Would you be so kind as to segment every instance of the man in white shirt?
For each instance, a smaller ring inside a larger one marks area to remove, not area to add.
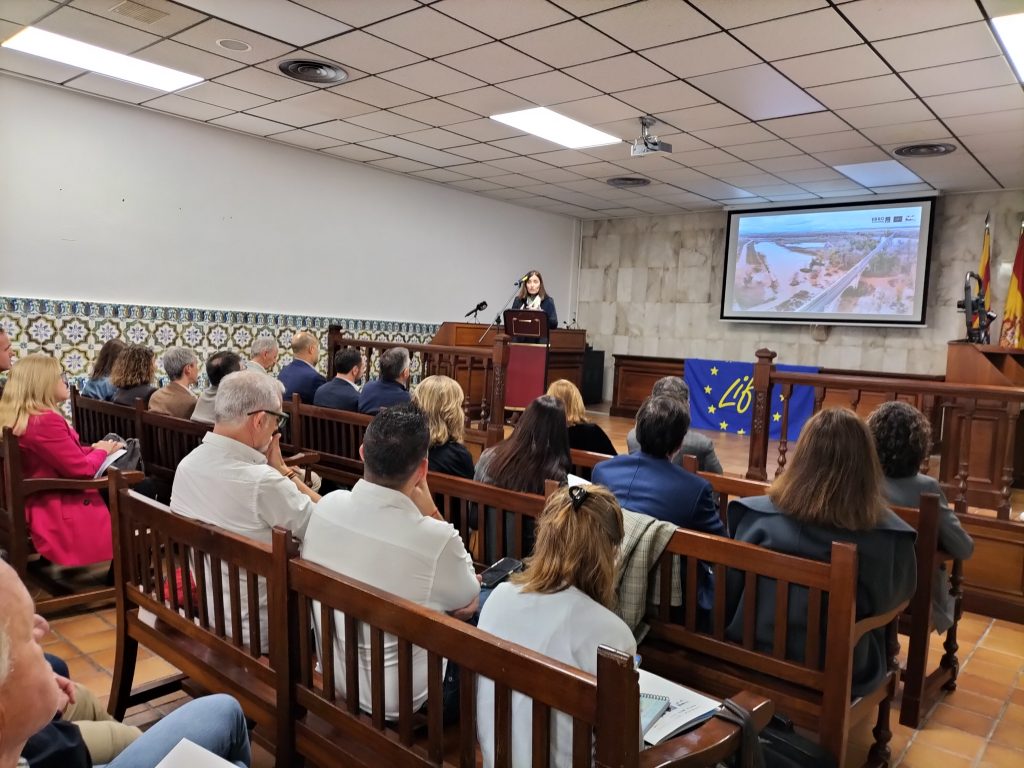
[[[303,558],[434,610],[450,612],[459,618],[470,619],[477,610],[480,588],[471,560],[456,529],[439,514],[426,481],[429,432],[426,418],[415,405],[405,404],[383,410],[367,428],[360,453],[364,461],[364,477],[349,491],[336,491],[325,496],[312,514],[302,546]],[[385,634],[384,649],[386,718],[398,718],[398,645],[396,637]],[[370,639],[366,626],[360,626],[360,707],[371,712]],[[412,656],[413,678],[413,708],[421,707],[427,697],[427,652],[415,647]],[[343,616],[336,612],[335,657],[337,691],[344,696],[345,681]],[[448,702],[458,704],[456,666],[450,664],[445,680],[445,720],[454,714]],[[318,641],[321,636],[319,624],[320,610],[314,610]]]
[[[251,358],[246,364],[246,368],[257,372],[270,373],[277,362],[280,354],[277,338],[263,334],[255,339],[251,348]]]
[[[298,539],[302,537],[319,496],[305,485],[299,473],[285,465],[281,455],[279,427],[283,422],[281,384],[271,377],[253,371],[239,371],[228,375],[219,383],[214,408],[214,429],[204,437],[203,442],[179,463],[173,482],[170,507],[174,512],[209,523],[260,542],[269,543],[273,526],[287,527]],[[261,578],[259,583],[261,641],[265,653],[268,639],[266,584]],[[248,608],[246,583],[241,579],[241,608],[243,637],[248,640]],[[230,593],[226,578],[223,582],[225,614],[230,632]],[[222,599],[212,595],[212,579],[209,600]]]

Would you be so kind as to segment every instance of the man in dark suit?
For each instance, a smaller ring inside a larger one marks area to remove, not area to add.
[[[298,393],[303,404],[313,404],[315,393],[320,386],[327,382],[315,367],[319,357],[319,346],[317,338],[311,332],[301,331],[292,336],[291,345],[293,361],[281,369],[278,377],[285,389],[284,396],[285,402],[289,401],[294,393]]]
[[[684,455],[693,455],[697,458],[698,470],[722,475],[723,469],[715,451],[714,444],[711,439],[699,433],[687,431],[680,448],[671,459],[674,463],[682,467]],[[665,395],[675,397],[681,401],[689,413],[689,389],[682,377],[668,376],[658,380],[652,389],[652,396]],[[630,454],[637,454],[640,450],[635,427],[627,435],[627,449]]]
[[[407,402],[411,399],[407,387],[411,375],[409,351],[402,347],[393,347],[380,355],[380,377],[376,380],[369,381],[364,385],[359,397],[359,413],[374,415],[382,408]]]
[[[317,406],[347,411],[357,412],[360,392],[358,382],[362,376],[362,356],[359,349],[347,347],[336,352],[334,359],[335,378],[320,387],[316,392],[313,403]]]

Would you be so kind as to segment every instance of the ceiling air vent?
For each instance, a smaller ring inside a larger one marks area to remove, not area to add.
[[[894,154],[901,157],[920,158],[935,157],[950,154],[956,150],[956,145],[945,143],[923,143],[901,146],[894,150]]]
[[[280,62],[278,66],[281,72],[287,76],[300,81],[316,84],[340,83],[348,78],[348,73],[339,66],[322,61],[290,59]]]
[[[168,13],[128,0],[124,0],[124,2],[117,3],[109,9],[110,13],[130,18],[138,22],[145,24],[152,24],[168,16]]]
[[[607,179],[606,183],[615,188],[635,188],[648,186],[651,182],[649,178],[639,177],[622,176]]]

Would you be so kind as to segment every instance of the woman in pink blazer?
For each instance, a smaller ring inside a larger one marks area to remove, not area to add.
[[[11,427],[22,453],[24,475],[28,478],[92,478],[108,454],[119,448],[122,444],[103,440],[90,447],[81,445],[78,436],[58,410],[61,403],[68,399],[69,393],[57,360],[44,354],[33,354],[19,361],[12,369],[0,403],[0,429]],[[50,492],[30,495],[26,500],[27,523],[34,546],[39,553],[53,563],[66,566],[79,566],[112,559],[111,523],[108,509],[97,490]]]

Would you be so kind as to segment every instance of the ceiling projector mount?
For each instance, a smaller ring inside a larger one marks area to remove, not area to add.
[[[641,133],[640,137],[632,141],[630,147],[630,157],[637,157],[659,152],[672,153],[672,147],[669,143],[662,141],[656,136],[651,134],[651,128],[657,121],[653,116],[644,116],[639,118],[641,125]]]

